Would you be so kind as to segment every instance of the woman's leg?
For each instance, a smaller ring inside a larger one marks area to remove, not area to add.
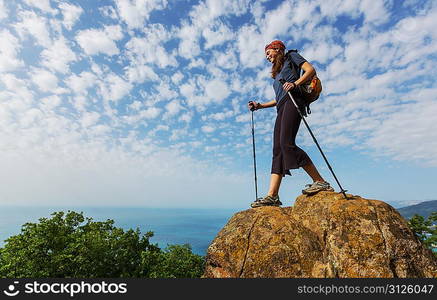
[[[325,181],[321,176],[317,169],[316,168],[313,163],[310,163],[310,164],[303,166],[303,168],[310,177],[312,178],[313,182],[318,181],[325,182]]]
[[[281,128],[285,128],[280,132],[280,142],[281,152],[284,156],[284,160],[286,165],[285,168],[295,168],[302,167],[308,174],[312,178],[314,182],[318,181],[325,182],[325,181],[320,174],[305,151],[300,148],[294,143],[301,123],[301,118],[297,110],[289,99],[284,105],[284,116],[281,121]]]
[[[276,196],[278,195],[279,189],[281,183],[282,177],[282,175],[278,174],[271,174],[270,185],[268,193],[269,196]]]

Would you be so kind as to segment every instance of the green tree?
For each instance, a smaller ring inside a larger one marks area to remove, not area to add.
[[[437,249],[437,212],[432,212],[430,216],[426,219],[422,216],[415,214],[408,222],[409,226],[415,234],[423,243],[427,247],[434,251]],[[437,255],[436,251],[433,253]]]
[[[7,238],[4,248],[0,248],[0,277],[36,277],[40,278],[49,277],[84,277],[88,278],[107,277],[200,277],[203,270],[203,257],[193,254],[189,246],[180,246],[174,245],[163,251],[155,244],[151,244],[148,239],[154,235],[150,231],[142,236],[138,228],[125,231],[114,226],[114,221],[96,222],[89,218],[84,218],[83,213],[69,212],[54,212],[51,218],[41,218],[38,223],[27,223],[22,226],[21,233]]]
[[[150,266],[148,277],[155,278],[194,278],[199,277],[203,272],[205,262],[203,257],[192,253],[191,246],[187,244],[182,245],[169,245],[162,251],[158,253],[156,252],[144,252],[143,260],[144,264]],[[151,258],[155,263],[150,263]]]

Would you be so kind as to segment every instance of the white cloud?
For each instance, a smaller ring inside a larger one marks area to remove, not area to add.
[[[130,108],[135,111],[137,111],[141,108],[142,104],[140,101],[135,100],[134,102],[129,105],[129,109]]]
[[[170,102],[164,107],[166,108],[166,112],[164,118],[167,118],[172,117],[178,114],[183,108],[183,106],[181,106],[178,100],[174,100]]]
[[[128,94],[132,88],[132,84],[126,81],[113,73],[110,73],[100,85],[100,88],[103,98],[108,100],[117,101],[119,100]]]
[[[154,24],[144,29],[145,34],[145,38],[134,37],[125,44],[126,50],[127,48],[126,54],[130,61],[131,66],[153,64],[161,68],[164,68],[170,66],[177,66],[177,60],[170,54],[166,50],[162,44],[171,37],[170,33],[160,24]]]
[[[173,83],[177,85],[178,84],[180,83],[183,78],[184,80],[184,75],[180,72],[176,72],[171,78]]]
[[[23,113],[18,121],[21,128],[25,128],[26,129],[32,127],[33,127],[38,124],[43,117],[43,113],[38,109],[34,108],[30,108],[30,109],[26,111]]]
[[[99,10],[103,16],[116,20],[120,19],[119,18],[118,15],[117,10],[115,7],[111,6],[102,6],[104,7],[99,7]]]
[[[146,109],[141,111],[140,112],[141,117],[148,119],[153,119],[157,117],[161,114],[161,109],[154,107],[150,107]]]
[[[189,80],[189,81],[183,84],[179,85],[179,90],[182,95],[187,98],[191,98],[194,97],[198,88],[196,85],[195,81],[192,79]]]
[[[182,151],[180,150],[186,148],[187,143],[182,141],[185,140],[183,139],[189,135],[187,128],[180,128],[178,129],[172,129],[171,134],[170,138],[169,136],[169,141],[173,142],[177,141],[181,141],[178,143],[174,143],[171,145],[171,149],[177,151]]]
[[[360,4],[361,0],[351,0],[347,1],[337,0],[333,0],[331,1],[320,1],[319,6],[322,15],[328,17],[331,21],[335,21],[338,16],[345,15],[355,19],[355,18],[359,17],[360,12],[359,11]]]
[[[158,100],[161,101],[172,99],[178,96],[178,93],[171,88],[169,84],[163,81],[161,81],[159,85],[156,87],[157,93],[156,97],[160,99]]]
[[[257,26],[251,25],[245,25],[240,28],[238,35],[238,39],[237,43],[240,62],[243,67],[251,68],[255,67],[259,65],[263,62],[264,56],[264,45],[268,43],[265,38],[263,38]]]
[[[391,1],[383,0],[365,0],[360,2],[360,11],[364,13],[365,18],[365,22],[372,23],[376,25],[381,25],[388,21],[390,14],[387,10],[387,5],[393,5]]]
[[[239,115],[235,117],[236,122],[245,123],[250,121],[251,117],[249,114],[245,113],[240,115]]]
[[[151,131],[169,131],[170,127],[167,125],[159,125],[153,130]]]
[[[221,112],[208,115],[203,115],[201,119],[204,121],[207,120],[211,120],[222,121],[228,118],[233,116],[234,115],[234,111],[230,110],[232,111]]]
[[[201,58],[193,59],[195,58],[191,59],[189,66],[188,64],[188,69],[199,68],[205,68],[206,64],[204,60]]]
[[[429,10],[427,14],[423,14],[413,17],[407,17],[399,21],[392,30],[388,32],[388,36],[398,47],[402,47],[404,49],[404,53],[396,53],[398,57],[402,56],[397,63],[401,65],[413,62],[417,59],[416,55],[424,56],[425,55],[429,55],[435,52],[435,43],[428,43],[427,40],[433,40],[437,38],[436,28],[437,24],[437,9],[435,8]]]
[[[58,13],[57,12],[57,10],[53,9],[50,4],[50,0],[24,0],[24,1],[27,5],[35,7],[47,13],[54,14]]]
[[[211,100],[207,101],[209,102],[216,101],[220,102],[222,101],[229,96],[230,93],[229,88],[227,84],[221,80],[217,79],[215,79],[208,81],[205,85],[205,89],[206,97]]]
[[[74,5],[67,3],[62,3],[58,6],[62,10],[63,20],[62,24],[69,30],[71,30],[74,25],[79,19],[82,13],[83,13],[83,9],[79,6]]]
[[[326,42],[328,41],[312,41],[308,48],[307,46],[302,54],[305,57],[311,58],[311,62],[317,61],[322,64],[326,64],[327,62],[332,60],[336,58],[343,51],[342,47],[336,44],[332,43],[332,41]]]
[[[80,112],[82,112],[86,111],[87,107],[89,104],[89,99],[88,99],[83,95],[76,95],[72,97],[70,101],[75,109]]]
[[[214,66],[218,66],[225,69],[235,70],[239,67],[237,55],[236,57],[236,50],[233,48],[229,48],[225,51],[214,51],[213,55],[214,61],[213,59],[213,64]]]
[[[136,155],[129,155],[122,146],[107,152],[102,141],[93,141],[82,143],[79,147],[62,132],[55,143],[29,150],[20,149],[20,155],[15,157],[12,151],[0,156],[0,162],[4,168],[0,171],[6,188],[2,190],[6,199],[14,199],[14,201],[3,200],[2,204],[27,205],[50,205],[54,203],[68,204],[73,202],[77,205],[99,205],[103,203],[98,199],[103,199],[106,206],[119,206],[122,200],[123,205],[161,207],[165,206],[178,207],[172,199],[183,204],[183,207],[213,207],[217,197],[227,199],[223,186],[231,186],[245,187],[240,189],[230,188],[237,199],[244,199],[244,195],[249,192],[246,186],[250,186],[242,176],[226,173],[216,166],[213,173],[209,172],[212,167],[173,150],[157,147],[149,140],[133,140],[127,143],[126,147],[138,145]],[[235,205],[235,199],[220,201],[220,207]],[[180,190],[190,190],[189,195],[181,195]],[[162,189],[162,182],[166,182],[166,188]],[[26,189],[19,188],[24,184]],[[202,182],[201,189],[198,183]]]
[[[110,55],[110,56],[114,55],[119,54],[119,50],[115,42],[123,38],[122,28],[118,25],[113,25],[111,26],[106,26],[102,29],[88,29],[80,31],[76,36],[76,39],[86,54],[91,55],[95,55],[100,53]]]
[[[21,46],[17,38],[10,33],[7,29],[3,29],[0,33],[0,41],[1,39],[0,48],[0,72],[4,72],[11,71],[15,70],[24,65],[22,60],[18,56],[19,50]]]
[[[1,20],[7,17],[8,16],[9,12],[4,2],[4,0],[0,0],[0,20]]]
[[[240,62],[245,67],[253,68],[258,66],[265,61],[264,46],[282,34],[286,34],[291,26],[295,23],[302,22],[296,18],[302,18],[301,14],[296,13],[295,9],[290,2],[286,1],[281,3],[277,8],[266,13],[263,19],[259,20],[259,24],[255,25],[246,25],[241,27],[238,36],[238,48],[240,56]],[[304,9],[300,9],[301,12],[309,15],[314,6],[307,4]],[[294,30],[292,36],[295,41],[299,38],[299,31]]]
[[[371,41],[365,40],[361,40],[357,39],[352,41],[347,46],[344,52],[345,60],[350,62],[354,62],[355,64],[359,63],[360,60],[365,63],[368,63],[369,59],[365,56],[367,55],[371,55],[371,53],[366,53],[369,48],[369,42]],[[363,67],[367,67],[367,65],[363,65]],[[358,68],[362,70],[362,67]]]
[[[8,90],[13,93],[14,93],[13,98],[9,96],[7,100],[13,99],[16,97],[29,103],[33,100],[33,95],[31,91],[28,86],[28,82],[22,79],[18,78],[14,75],[9,73],[4,73],[6,74],[1,74],[0,80],[2,81],[6,88]]]
[[[248,9],[250,1],[246,0],[225,0],[221,1],[207,0],[201,3],[194,7],[190,13],[191,19],[200,27],[204,27],[210,25],[216,19],[221,16],[229,16],[233,15],[238,16],[244,14]]]
[[[84,71],[78,75],[74,74],[69,77],[70,78],[65,79],[66,85],[74,91],[75,93],[80,94],[87,94],[87,89],[88,89],[94,86],[97,80],[97,78],[93,73]]]
[[[289,2],[288,3],[284,3],[274,11],[270,11],[266,16],[264,20],[265,23],[261,24],[265,26],[264,32],[269,36],[273,36],[286,33],[288,31],[286,28],[284,32],[284,27],[291,26],[297,26],[303,28],[307,28],[318,22],[320,18],[316,13],[316,8],[318,4],[314,1],[294,1],[293,3]],[[300,33],[295,31],[292,37],[295,42],[298,38]],[[287,16],[291,12],[293,18],[288,18]],[[280,27],[283,22],[282,28]]]
[[[100,114],[92,111],[93,112],[85,112],[82,117],[80,121],[81,125],[84,127],[89,127],[93,125],[97,124],[100,118]]]
[[[204,133],[211,133],[215,131],[216,129],[215,127],[208,125],[204,125],[206,126],[202,126],[201,129]]]
[[[188,59],[192,59],[199,55],[201,50],[200,43],[200,37],[203,35],[207,41],[206,49],[222,43],[232,38],[232,32],[223,23],[219,22],[216,23],[215,20],[222,16],[230,16],[234,15],[238,16],[245,13],[249,6],[249,1],[244,0],[234,1],[230,0],[222,1],[212,1],[208,0],[200,3],[191,10],[190,15],[190,22],[186,21],[183,21],[176,35],[180,40],[178,51],[179,55]]]
[[[57,95],[52,95],[41,99],[41,103],[40,107],[42,111],[48,112],[52,111],[55,108],[59,106],[62,102],[61,98]]]
[[[187,113],[184,113],[180,116],[179,121],[183,122],[190,123],[193,117],[193,113],[189,112],[185,112]]]
[[[43,69],[35,69],[32,73],[32,80],[38,87],[42,92],[55,92],[59,91],[58,88],[58,78],[51,72],[47,70]]]
[[[190,25],[186,22],[183,22],[181,27],[177,35],[180,40],[179,48],[178,50],[178,54],[183,57],[188,59],[193,58],[199,55],[201,50],[198,39],[199,39],[200,35],[199,29],[192,25]]]
[[[130,66],[126,69],[126,76],[131,83],[142,83],[146,81],[158,81],[160,77],[156,74],[152,68],[146,65],[139,65],[135,64]]]
[[[26,36],[26,35],[30,35],[36,40],[38,44],[44,47],[49,47],[52,43],[46,18],[39,16],[34,12],[26,11],[20,11],[18,14],[20,21],[19,23],[15,24],[15,28],[22,38]]]
[[[187,99],[186,103],[190,106],[195,108],[197,111],[201,112],[205,110],[207,106],[214,103],[219,104],[230,94],[230,90],[226,82],[218,78],[214,78],[209,80],[202,76],[195,79],[192,78],[187,82],[183,84],[179,85],[179,90],[182,95]]]
[[[62,37],[54,42],[50,47],[42,51],[41,56],[43,60],[41,64],[52,70],[62,73],[69,73],[69,63],[78,59],[75,54],[69,47],[66,40]]]
[[[118,12],[123,21],[127,24],[129,28],[141,28],[144,24],[149,18],[150,13],[154,10],[161,10],[167,7],[167,0],[115,0]]]
[[[408,161],[414,161],[422,165],[437,166],[437,157],[434,152],[437,147],[437,132],[429,129],[434,128],[434,117],[437,112],[437,101],[432,100],[430,101],[420,102],[402,105],[401,110],[395,114],[391,114],[376,128],[375,128],[366,144],[374,149],[374,153],[379,156],[390,156],[393,160]]]
[[[362,14],[365,16],[365,22],[371,24],[380,25],[387,21],[390,15],[387,11],[388,2],[380,1],[355,1],[322,2],[318,3],[314,1],[285,1],[274,10],[269,11],[264,14],[257,14],[256,21],[256,26],[251,24],[241,27],[238,36],[238,46],[242,65],[246,67],[257,67],[263,62],[264,54],[263,48],[266,44],[280,36],[287,36],[286,43],[288,38],[291,38],[294,43],[305,37],[309,38],[314,43],[327,36],[332,36],[332,33],[321,31],[318,25],[322,20],[321,16],[330,18],[334,21],[338,16],[345,14],[355,18]],[[320,62],[326,62],[328,55],[335,55],[339,53],[339,49],[332,43],[332,49],[328,52],[322,47],[317,47],[317,55],[315,59],[320,59]],[[254,6],[255,12],[260,9],[259,6]],[[324,27],[330,31],[331,25]],[[319,8],[322,14],[318,13],[317,8]],[[311,54],[316,52],[314,49]],[[292,32],[291,36],[288,31]]]
[[[202,33],[202,35],[205,39],[206,40],[205,49],[208,49],[222,44],[227,41],[234,39],[234,35],[230,28],[221,22],[216,22],[215,26],[211,26],[204,29]]]

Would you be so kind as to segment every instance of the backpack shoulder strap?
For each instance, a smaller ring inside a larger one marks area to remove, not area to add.
[[[300,67],[296,64],[291,55],[292,52],[298,53],[298,50],[296,49],[290,49],[292,50],[288,50],[285,56],[285,57],[290,59],[290,66],[291,68],[295,73],[298,77],[301,77],[302,73],[301,75],[302,71]]]
[[[299,77],[301,77],[303,74],[303,70],[296,64],[291,55],[292,51],[293,52],[297,53],[298,51],[297,49],[293,49],[288,51],[287,50],[286,57],[289,57],[290,61],[290,66],[293,71]],[[311,114],[311,110],[309,106],[309,103],[305,103],[305,108],[304,106],[303,114],[305,117],[310,114]],[[299,88],[299,92],[302,96],[302,91],[300,87]]]

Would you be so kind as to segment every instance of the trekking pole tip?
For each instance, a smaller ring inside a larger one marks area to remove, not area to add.
[[[349,198],[346,194],[347,190],[342,189],[340,192],[341,193],[342,193],[346,200],[350,200],[353,198]]]

